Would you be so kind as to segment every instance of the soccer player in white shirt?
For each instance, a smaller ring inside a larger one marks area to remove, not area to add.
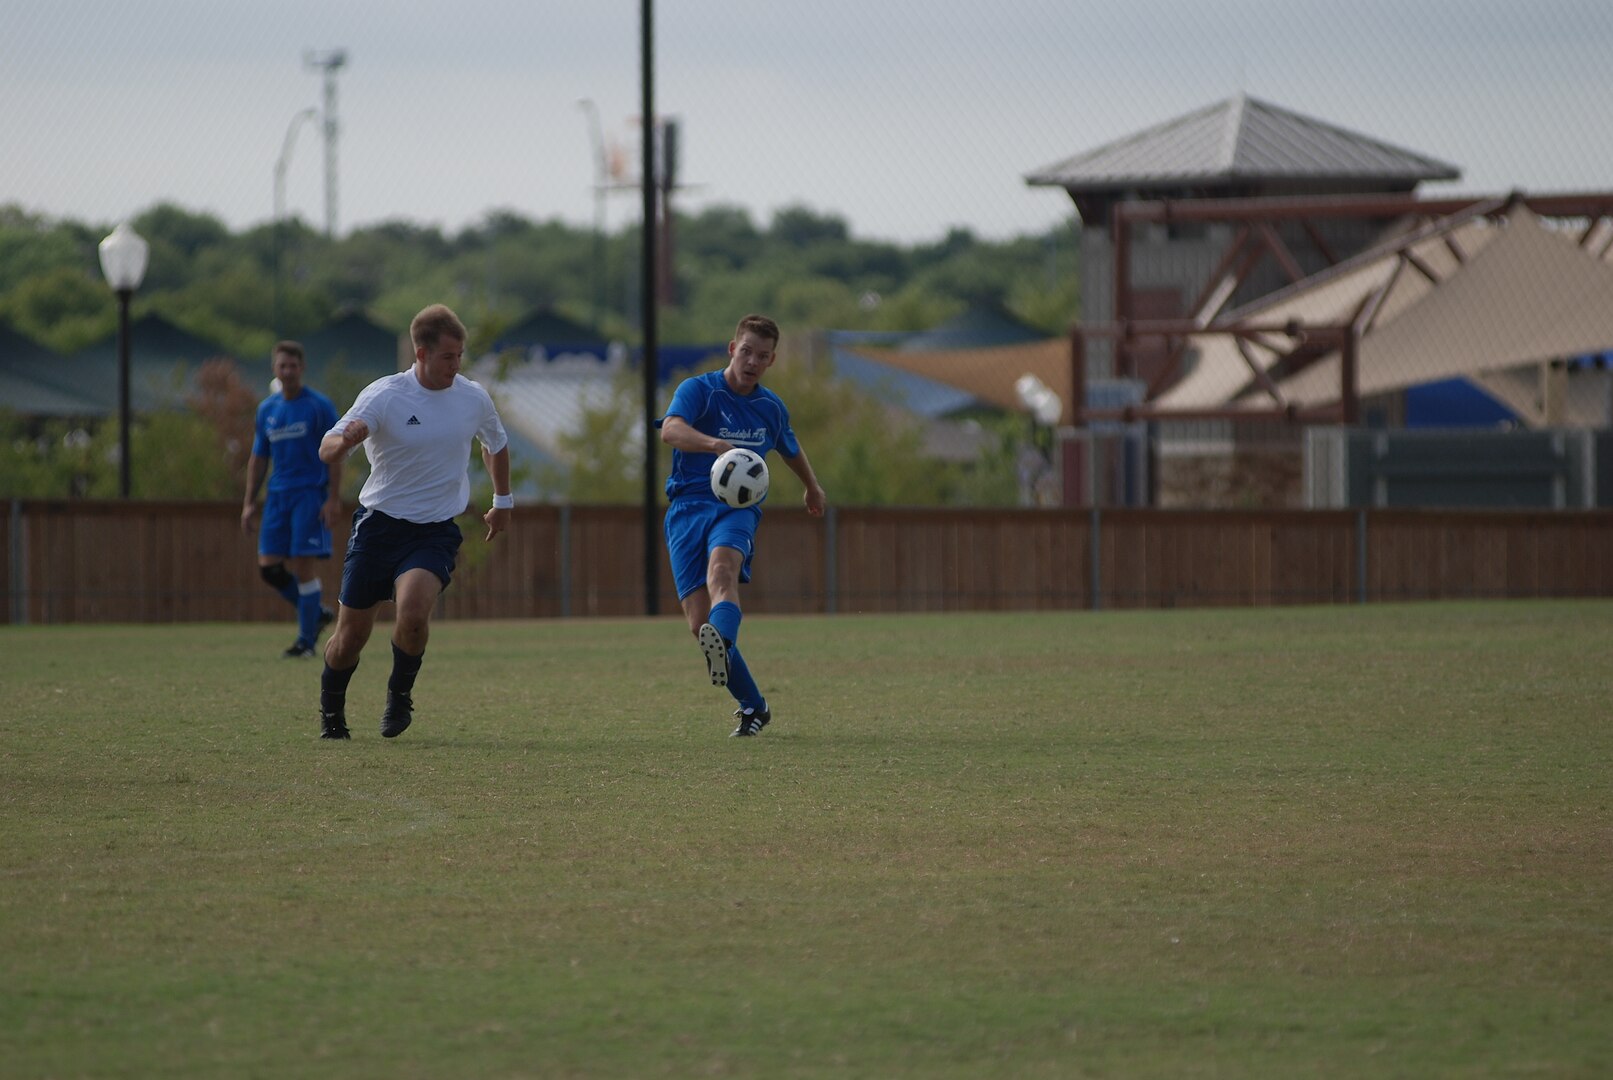
[[[396,600],[396,618],[392,639],[393,666],[380,726],[382,737],[395,738],[412,723],[412,689],[429,639],[429,615],[449,582],[462,535],[453,518],[468,507],[470,492],[467,448],[475,437],[494,489],[493,505],[483,517],[489,542],[508,527],[513,506],[507,435],[487,390],[459,374],[467,336],[465,326],[448,307],[438,304],[423,309],[410,324],[416,362],[410,369],[372,382],[322,440],[318,456],[327,463],[339,462],[363,442],[373,470],[360,493],[344,563],[337,622],[324,651],[320,701],[322,739],[349,739],[345,716],[346,689],[374,625],[381,601]]]

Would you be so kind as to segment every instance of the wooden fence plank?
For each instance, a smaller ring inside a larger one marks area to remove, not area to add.
[[[1613,511],[1199,511],[1123,509],[1099,514],[1100,607],[1242,606],[1415,600],[1551,596],[1613,597]],[[754,612],[848,612],[1077,609],[1090,607],[1091,514],[1085,510],[837,508],[834,531],[796,507],[771,510],[758,537],[754,579],[744,596]],[[257,575],[254,537],[242,534],[234,503],[56,501],[12,502],[0,524],[1,617],[32,622],[286,621],[293,612]],[[567,595],[572,616],[635,616],[644,611],[641,517],[637,507],[521,507],[510,532],[488,547],[469,527],[453,585],[444,595],[438,615],[448,619],[560,617]],[[335,557],[319,568],[327,602],[336,598],[349,520],[335,530]],[[658,542],[659,608],[666,615],[680,610],[663,547]],[[1365,519],[1366,581],[1358,582],[1358,521]]]

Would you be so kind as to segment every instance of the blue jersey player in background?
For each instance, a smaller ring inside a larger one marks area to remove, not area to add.
[[[257,511],[256,494],[267,472],[269,477],[258,544],[260,576],[297,610],[298,638],[283,654],[287,658],[313,658],[319,633],[335,616],[322,602],[322,586],[314,565],[316,559],[329,559],[332,549],[331,527],[340,515],[340,464],[328,466],[318,457],[321,440],[338,418],[330,399],[303,384],[305,357],[301,344],[282,340],[272,351],[272,369],[279,388],[258,405],[241,520],[243,531],[250,533]]]
[[[772,716],[738,647],[741,613],[738,585],[749,582],[761,507],[730,508],[717,499],[710,486],[710,470],[719,454],[740,446],[764,456],[775,449],[804,485],[804,506],[813,517],[823,515],[827,498],[790,425],[788,411],[777,395],[759,385],[762,377],[775,360],[780,333],[776,322],[758,314],[742,318],[728,347],[729,362],[724,369],[683,380],[659,425],[662,440],[674,449],[666,490],[670,503],[665,520],[665,533],[677,592],[690,629],[701,647],[713,685],[726,687],[737,702],[735,736],[757,736]]]

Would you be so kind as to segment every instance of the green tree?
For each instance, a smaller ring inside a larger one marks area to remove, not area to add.
[[[923,455],[923,430],[917,420],[878,404],[822,366],[785,352],[767,375],[765,384],[781,396],[790,410],[792,426],[832,501],[842,505],[932,505],[948,502],[958,487],[959,471]],[[606,404],[582,410],[577,427],[557,439],[565,475],[546,475],[546,482],[562,491],[565,500],[578,503],[638,503],[642,490],[642,443],[630,435],[642,428],[642,401],[637,372],[626,368],[615,374]],[[771,505],[799,505],[804,492],[800,481],[776,456],[772,461]],[[670,469],[670,450],[658,442],[658,482]],[[663,412],[671,390],[661,393],[657,413]],[[724,361],[718,359],[704,370],[718,369]]]
[[[0,205],[0,295],[30,278],[61,270],[70,270],[86,276],[95,260],[92,247],[77,229],[26,212],[14,204]]]
[[[207,418],[191,411],[164,410],[144,415],[131,431],[131,493],[134,498],[153,500],[240,500],[243,480],[226,455],[220,453],[219,434]],[[102,485],[89,493],[93,496],[111,497],[113,493]],[[103,432],[115,426],[107,424]]]
[[[0,498],[64,498],[81,497],[98,487],[103,476],[112,476],[115,488],[115,460],[108,457],[104,440],[98,441],[89,426],[66,420],[31,421],[8,410],[0,410]]]
[[[604,403],[581,410],[576,428],[559,435],[556,440],[562,467],[540,473],[539,479],[546,489],[562,491],[564,500],[578,504],[634,504],[642,502],[643,442],[633,434],[643,429],[642,380],[637,370],[624,364],[612,377],[609,394]],[[658,477],[664,477],[670,466],[670,449],[661,443],[656,433]],[[662,391],[657,404],[663,406],[669,395]]]
[[[198,257],[209,250],[235,243],[226,226],[214,216],[190,212],[171,203],[161,203],[135,217],[132,224],[149,245],[148,267],[140,290],[148,295],[183,287],[201,275]]]
[[[0,313],[15,327],[36,340],[60,352],[73,352],[115,331],[117,317],[114,297],[104,283],[93,279],[81,268],[62,265],[25,278],[0,298]]]
[[[791,424],[830,500],[837,505],[933,505],[947,502],[952,488],[951,470],[923,455],[923,430],[918,419],[878,403],[847,382],[836,377],[827,362],[814,364],[790,347],[799,337],[786,342],[764,382],[789,406]],[[799,480],[781,461],[773,462],[769,501],[774,505],[800,506],[804,490]]]
[[[294,217],[278,230],[282,272],[275,280],[275,230],[263,225],[235,235],[212,216],[161,202],[134,219],[152,246],[151,266],[136,300],[136,315],[153,310],[238,357],[262,357],[275,335],[275,308],[281,336],[306,337],[348,306],[361,306],[382,323],[402,327],[429,301],[452,303],[472,330],[471,352],[482,356],[515,319],[549,306],[586,325],[596,321],[593,230],[498,209],[458,233],[404,221],[383,222],[331,240]],[[857,239],[842,218],[798,206],[784,208],[760,228],[743,208],[718,205],[678,217],[674,231],[678,302],[659,311],[661,343],[724,341],[738,315],[755,310],[775,316],[792,332],[831,328],[906,331],[926,330],[978,303],[996,303],[1049,334],[1063,334],[1080,312],[1077,233],[1070,225],[997,243],[956,228],[937,242],[908,247]],[[837,502],[999,501],[1014,490],[1009,444],[992,437],[984,460],[968,468],[935,463],[919,454],[918,421],[886,413],[821,366],[799,387],[793,381],[805,375],[787,351],[768,382],[786,388],[801,431]],[[97,270],[96,246],[106,227],[33,216],[17,206],[0,206],[0,319],[58,351],[71,352],[113,334],[117,309]],[[636,375],[628,373],[611,407],[582,415],[568,451],[569,490],[581,499],[637,502],[643,444],[619,435],[642,427]],[[115,449],[115,425],[52,428],[29,421],[8,452],[19,470],[27,460],[54,492],[110,491],[113,482],[83,456]],[[631,343],[639,338],[639,224],[629,218],[604,238],[602,334]],[[144,436],[186,447],[191,435],[178,420],[149,418]],[[188,492],[213,481],[174,472],[161,482]],[[364,469],[359,457],[343,485],[354,492]],[[793,476],[779,476],[780,499],[792,497]],[[64,440],[80,443],[93,441],[68,462]]]

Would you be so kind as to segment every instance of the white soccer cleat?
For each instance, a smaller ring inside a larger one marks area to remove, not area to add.
[[[728,682],[728,662],[727,647],[719,631],[709,623],[703,623],[697,634],[700,647],[704,655],[712,685],[719,687],[726,687]]]

